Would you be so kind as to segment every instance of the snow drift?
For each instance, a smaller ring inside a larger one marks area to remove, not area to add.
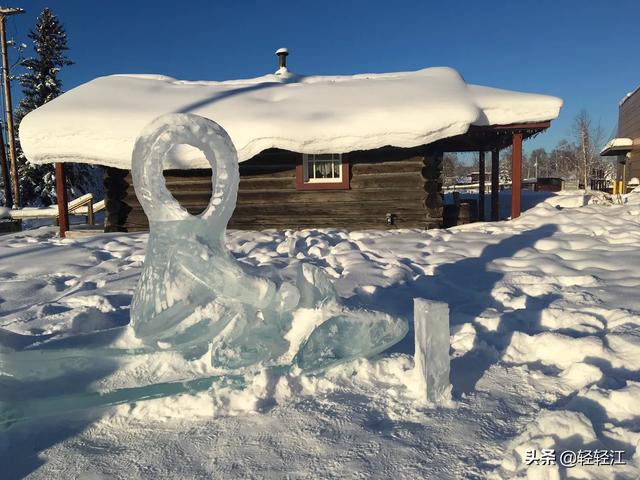
[[[160,75],[117,75],[100,77],[73,89],[27,115],[20,125],[20,141],[27,158],[33,163],[66,162],[90,163],[129,169],[136,134],[154,118],[167,113],[194,113],[216,121],[228,132],[238,151],[239,162],[246,160],[266,149],[274,147],[305,153],[340,153],[386,146],[413,147],[467,132],[470,125],[492,125],[552,120],[558,116],[562,100],[556,97],[503,90],[467,84],[454,69],[438,67],[411,72],[333,76],[266,75],[252,79],[217,82],[211,81],[182,81]],[[165,168],[207,168],[209,163],[196,149],[175,149]]]
[[[412,315],[412,299],[418,295],[450,304],[452,404],[434,408],[421,404],[411,386],[413,344],[411,336],[392,354],[372,360],[361,359],[335,367],[320,377],[262,371],[244,391],[227,387],[120,405],[87,417],[80,412],[16,426],[0,436],[2,478],[158,478],[282,478],[288,474],[316,478],[396,478],[400,479],[521,478],[639,479],[640,468],[640,302],[640,188],[617,204],[596,198],[579,200],[577,192],[571,193],[573,208],[562,195],[548,198],[513,221],[470,224],[446,230],[347,231],[335,229],[292,231],[229,231],[225,241],[237,260],[258,269],[279,268],[286,278],[294,278],[300,263],[312,263],[329,275],[339,295],[354,305],[369,305],[395,315]],[[149,234],[112,233],[77,239],[58,239],[52,227],[0,236],[0,327],[7,339],[19,345],[62,339],[97,330],[112,331],[129,323],[131,298],[145,255]],[[212,372],[208,358],[190,363],[167,351],[161,356],[141,357],[126,370],[97,372],[86,380],[105,393],[143,379],[175,379]],[[526,451],[543,449],[624,450],[625,465],[526,465]],[[297,315],[285,337],[298,346],[321,313],[310,308]],[[138,341],[130,330],[118,340],[120,348],[139,348]],[[0,398],[16,395],[15,389],[0,387]]]

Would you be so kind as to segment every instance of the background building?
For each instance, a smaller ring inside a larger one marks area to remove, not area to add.
[[[618,178],[627,188],[634,188],[640,184],[640,86],[621,100],[619,107],[619,111],[618,132],[616,137],[609,142],[601,152],[601,156],[618,156],[618,168],[617,172]]]

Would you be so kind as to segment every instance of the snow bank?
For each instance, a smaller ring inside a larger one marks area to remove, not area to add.
[[[640,418],[640,383],[629,381],[623,388],[616,390],[610,390],[599,387],[595,385],[581,392],[567,404],[568,408],[585,412],[596,422],[603,422],[608,421],[616,424],[637,423]]]
[[[268,75],[252,79],[217,82],[204,81],[190,82],[157,75],[117,75],[101,77],[75,88],[32,112],[23,119],[20,130],[21,145],[30,162],[39,163],[62,161],[99,164],[129,169],[134,141],[141,129],[159,115],[172,112],[194,113],[214,120],[226,129],[238,150],[239,161],[244,161],[269,148],[274,147],[306,153],[334,152],[339,153],[385,146],[414,147],[466,132],[470,125],[506,124],[550,120],[558,116],[562,101],[555,97],[503,90],[467,84],[457,72],[449,68],[439,67],[410,72],[340,76]],[[209,165],[196,149],[182,148],[174,151],[166,166],[176,168],[205,168]]]
[[[589,205],[609,205],[613,203],[612,197],[608,193],[592,190],[579,190],[577,191],[564,191],[554,192],[554,194],[545,199],[545,202],[555,207],[568,208],[574,208]],[[544,192],[534,192],[540,194]]]
[[[525,460],[529,451],[540,452],[544,449],[551,449],[559,453],[565,449],[577,451],[582,446],[595,443],[597,438],[592,425],[588,418],[579,413],[564,411],[545,411],[533,422],[511,443],[509,451],[501,466],[502,476],[497,476],[493,478],[506,478],[547,479],[551,480],[563,478],[558,465],[527,465]]]

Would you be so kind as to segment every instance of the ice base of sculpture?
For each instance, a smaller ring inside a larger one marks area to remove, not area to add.
[[[414,304],[415,352],[415,373],[419,388],[425,399],[432,403],[442,402],[450,399],[451,388],[450,377],[450,358],[449,353],[450,347],[449,308],[447,303],[415,298]]]
[[[235,208],[239,178],[236,151],[226,132],[214,122],[196,115],[170,114],[157,119],[144,129],[136,142],[132,160],[132,174],[136,194],[149,220],[150,230],[145,260],[132,302],[130,326],[103,332],[99,331],[21,348],[4,343],[0,334],[0,387],[0,425],[48,414],[61,413],[94,406],[124,403],[189,391],[193,388],[214,388],[219,381],[241,383],[242,376],[262,368],[290,368],[303,373],[317,373],[331,366],[357,358],[375,355],[401,340],[409,330],[406,320],[364,309],[353,310],[343,306],[330,281],[318,268],[306,263],[298,263],[295,278],[286,281],[276,269],[255,275],[250,267],[237,261],[226,248],[224,238],[227,224]],[[163,162],[169,151],[177,144],[190,145],[202,151],[212,167],[212,195],[207,210],[196,216],[189,214],[167,190],[163,174]],[[179,355],[187,365],[208,356],[209,371],[186,369],[183,378],[170,377],[128,378],[117,384],[110,383],[107,391],[101,391],[101,378],[114,378],[114,372],[135,371],[136,362],[163,355]],[[302,309],[327,309],[327,320],[314,329],[292,357],[287,337],[296,311]],[[131,328],[140,344],[136,349],[117,348],[116,337]]]

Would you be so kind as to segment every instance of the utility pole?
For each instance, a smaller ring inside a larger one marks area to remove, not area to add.
[[[20,195],[15,144],[15,136],[13,120],[12,103],[10,87],[10,80],[6,36],[6,17],[13,15],[24,13],[24,9],[15,7],[0,7],[0,41],[2,49],[3,80],[5,96],[5,105],[10,164],[12,179],[14,207],[20,207]]]
[[[1,172],[3,177],[4,197],[6,207],[11,208],[13,204],[11,185],[11,182],[8,167],[6,161],[7,161],[5,149],[4,138],[2,131],[2,126],[0,123],[0,156]]]

